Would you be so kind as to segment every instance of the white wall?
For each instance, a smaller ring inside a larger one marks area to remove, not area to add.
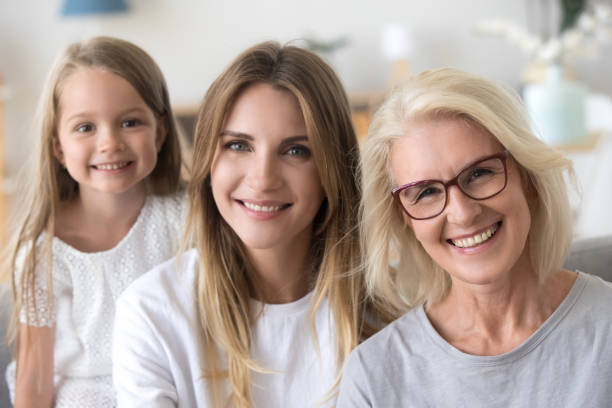
[[[379,38],[381,27],[390,22],[402,22],[413,30],[416,42],[413,67],[415,71],[442,66],[455,66],[518,86],[520,71],[526,61],[525,56],[515,47],[499,39],[475,36],[472,29],[476,22],[491,17],[510,19],[522,24],[526,19],[524,1],[488,0],[369,1],[351,0],[127,0],[132,9],[126,15],[79,18],[62,18],[59,13],[63,0],[0,0],[0,73],[12,88],[12,98],[6,102],[6,147],[9,172],[14,173],[32,147],[30,127],[42,83],[55,55],[69,42],[100,34],[119,36],[140,45],[156,59],[166,76],[174,104],[197,103],[213,79],[232,58],[244,48],[262,40],[273,39],[283,42],[313,34],[324,40],[346,35],[350,41],[349,46],[339,52],[332,61],[349,91],[373,90],[384,87],[390,68],[380,55]],[[579,77],[593,88],[612,94],[612,82],[607,77],[612,56],[605,55],[598,60],[584,63],[577,69]],[[604,52],[611,54],[609,46]]]

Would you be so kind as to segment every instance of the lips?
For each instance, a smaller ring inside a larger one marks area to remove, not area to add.
[[[120,162],[104,163],[93,165],[91,166],[94,168],[98,170],[108,171],[117,170],[124,168],[131,164],[133,162],[127,161],[122,161]]]
[[[470,236],[465,237],[458,239],[450,239],[446,241],[457,247],[462,248],[469,248],[474,247],[483,243],[489,240],[497,231],[501,225],[501,222],[495,224],[484,230]]]
[[[265,213],[272,213],[280,211],[285,209],[292,205],[289,203],[281,203],[265,202],[261,202],[257,203],[243,200],[236,200],[242,205],[249,210],[256,212]]]

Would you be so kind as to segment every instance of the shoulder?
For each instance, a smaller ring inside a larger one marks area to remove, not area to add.
[[[187,304],[193,297],[194,282],[198,259],[197,252],[194,248],[181,254],[180,258],[173,258],[157,266],[137,279],[122,293],[117,302],[117,310],[126,308],[143,312],[154,310],[165,310],[169,308],[173,309],[180,305]]]
[[[579,302],[587,306],[591,312],[600,311],[612,317],[609,312],[612,308],[612,283],[604,280],[597,276],[586,273],[579,272],[579,278],[574,285],[579,285],[578,289],[582,291],[579,295]]]
[[[411,310],[359,345],[351,355],[352,360],[357,360],[368,370],[387,363],[391,363],[399,356],[408,357],[419,349],[420,344],[422,344],[425,332],[423,321],[422,321],[425,316],[421,306]]]
[[[166,195],[152,195],[149,197],[147,205],[151,208],[153,217],[158,218],[163,217],[175,221],[181,220],[186,216],[188,208],[188,202],[186,192],[182,190],[178,192]]]
[[[170,255],[176,252],[180,243],[185,223],[188,208],[185,193],[181,192],[162,196],[158,195],[150,195],[143,209],[138,221],[139,225],[136,229],[139,242],[135,245],[142,245],[150,251],[159,251],[165,254],[169,249]],[[164,256],[163,260],[168,259],[168,256]]]
[[[431,340],[425,334],[425,330],[422,319],[426,317],[421,307],[417,307],[396,320],[361,344],[350,354],[343,372],[338,406],[374,406],[373,401],[387,401],[388,393],[397,392],[398,387],[402,387],[406,384],[415,384],[423,364],[429,364],[430,360],[428,350]],[[384,402],[383,406],[390,405]]]

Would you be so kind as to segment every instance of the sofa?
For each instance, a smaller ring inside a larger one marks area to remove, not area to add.
[[[573,243],[568,258],[565,263],[566,267],[571,270],[578,270],[590,273],[601,277],[605,280],[612,282],[612,236],[604,236],[606,237],[593,238],[577,241]],[[9,349],[4,344],[0,349],[0,407],[10,407],[10,403],[7,386],[4,377],[5,369],[11,358]],[[11,295],[7,284],[0,284],[0,335],[4,340],[9,314],[9,302]]]

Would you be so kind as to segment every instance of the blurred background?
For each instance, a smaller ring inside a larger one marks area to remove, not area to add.
[[[542,114],[538,108],[551,99],[551,67],[561,71],[561,77],[556,79],[555,90],[571,96],[569,104],[545,114],[538,128],[549,129],[550,116],[570,118],[579,130],[561,140],[547,140],[562,149],[575,161],[581,193],[573,196],[578,237],[612,234],[612,219],[608,212],[612,199],[612,34],[610,10],[611,1],[505,0],[430,0],[426,1],[292,0],[127,0],[123,1],[63,0],[0,0],[0,176],[1,182],[0,223],[5,225],[17,173],[33,149],[36,138],[33,119],[42,84],[55,57],[68,43],[98,35],[111,35],[132,41],[146,50],[159,63],[169,85],[172,101],[188,133],[195,109],[210,83],[240,51],[262,40],[293,42],[319,52],[338,72],[349,94],[359,135],[366,133],[370,115],[389,88],[411,74],[433,68],[452,66],[501,81],[521,92],[532,89],[534,117]],[[570,125],[553,121],[566,130]]]

